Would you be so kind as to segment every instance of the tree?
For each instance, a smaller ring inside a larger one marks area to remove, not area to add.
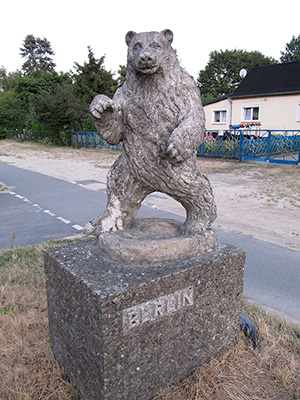
[[[80,65],[79,63],[75,63],[76,72],[73,75],[74,80],[76,89],[78,93],[88,106],[96,94],[103,94],[108,96],[108,97],[112,98],[118,84],[116,80],[113,78],[113,74],[109,71],[106,71],[103,64],[104,64],[105,56],[103,56],[99,59],[96,59],[92,50],[90,46],[88,46],[88,62],[84,62],[84,65]]]
[[[300,34],[298,37],[292,36],[292,40],[288,43],[285,46],[285,52],[281,52],[281,56],[280,59],[281,63],[284,63],[294,61],[300,61]]]
[[[124,65],[120,65],[119,68],[118,73],[119,75],[117,79],[118,83],[118,87],[121,87],[124,83],[126,79],[127,67]]]
[[[248,52],[243,50],[226,50],[224,51],[212,51],[209,56],[209,61],[205,69],[200,71],[197,82],[202,94],[202,101],[205,101],[225,95],[233,92],[240,82],[242,78],[240,77],[239,73],[242,68],[249,70],[253,67],[277,63],[277,61],[272,58],[264,56],[263,54],[257,51]]]
[[[83,106],[80,102],[72,84],[68,83],[64,83],[60,85],[56,85],[54,91],[42,89],[36,94],[31,96],[31,103],[35,116],[37,122],[41,123],[49,134],[49,138],[53,143],[66,145],[70,144],[71,130],[82,130],[82,119],[84,118],[85,110]]]
[[[15,90],[16,93],[19,97],[25,104],[29,105],[30,101],[30,96],[38,93],[41,89],[52,92],[55,90],[56,86],[65,83],[72,84],[72,79],[68,73],[62,73],[62,71],[59,75],[56,71],[48,72],[40,70],[31,73],[27,75],[20,76],[16,83]]]
[[[17,83],[18,79],[21,75],[21,72],[19,71],[14,72],[10,73],[7,73],[6,69],[2,66],[0,68],[0,91],[6,91],[13,90],[15,87]]]
[[[23,128],[32,129],[38,121],[37,116],[33,102],[33,97],[38,94],[42,91],[51,95],[55,93],[58,87],[65,84],[72,85],[72,79],[69,74],[65,73],[60,73],[59,75],[56,71],[48,72],[40,70],[31,73],[27,75],[20,76],[17,81],[16,85],[14,89],[15,96],[22,102],[24,113],[26,115],[25,122]],[[53,119],[57,118],[53,114]]]
[[[74,63],[76,71],[73,76],[75,91],[85,111],[82,121],[82,127],[86,130],[94,130],[95,128],[93,119],[89,112],[89,106],[93,98],[98,94],[104,94],[111,98],[112,98],[116,90],[121,84],[122,76],[117,80],[113,79],[113,74],[105,69],[104,64],[105,56],[103,56],[99,59],[95,58],[94,54],[90,46],[88,46],[88,61],[81,65],[78,63]],[[120,75],[124,73],[121,66]]]
[[[20,55],[24,58],[26,58],[26,60],[22,67],[23,72],[26,74],[40,70],[50,72],[54,70],[55,66],[54,62],[52,61],[52,57],[54,54],[49,41],[45,38],[42,39],[38,37],[37,38],[32,35],[27,35],[23,43],[23,47],[20,48],[21,52]]]
[[[11,90],[9,90],[0,92],[0,138],[5,138],[5,132],[10,131],[16,130],[16,129],[20,130],[24,128],[26,116],[26,112],[24,108],[23,104],[19,98],[15,96],[15,93]]]

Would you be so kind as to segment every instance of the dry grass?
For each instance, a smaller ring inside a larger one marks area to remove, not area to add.
[[[155,400],[271,400],[300,400],[300,328],[290,326],[286,323],[275,318],[254,307],[246,306],[248,314],[259,329],[261,341],[257,350],[253,350],[248,340],[241,334],[237,345],[218,358],[214,359],[207,365],[201,367],[184,382],[177,386],[165,391],[155,398]]]
[[[63,372],[56,363],[50,349],[48,342],[48,331],[47,310],[43,264],[43,250],[47,245],[39,245],[0,252],[0,369],[0,400],[44,400],[48,399],[63,400],[75,400],[80,399],[79,395],[65,378]]]
[[[68,381],[54,359],[50,349],[48,339],[47,310],[43,263],[43,249],[54,244],[50,243],[0,252],[0,400],[81,400],[80,395]],[[200,368],[184,382],[165,391],[157,396],[157,400],[300,400],[300,328],[293,327],[253,307],[248,306],[247,312],[259,329],[261,340],[258,351],[253,350],[250,343],[241,335],[237,345],[223,355]]]

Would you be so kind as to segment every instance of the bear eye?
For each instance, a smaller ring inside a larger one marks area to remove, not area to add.
[[[152,42],[150,45],[150,47],[156,49],[161,47],[159,43],[157,42]]]
[[[142,48],[142,44],[139,42],[138,42],[134,44],[133,49],[135,51],[137,51],[141,49]]]

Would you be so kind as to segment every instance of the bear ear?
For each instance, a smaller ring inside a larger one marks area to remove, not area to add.
[[[131,41],[132,41],[133,37],[136,36],[136,33],[132,31],[130,31],[126,34],[125,39],[127,46],[129,46]]]
[[[162,33],[165,37],[169,43],[170,44],[172,43],[173,39],[173,32],[171,30],[167,29],[166,29],[162,31]]]

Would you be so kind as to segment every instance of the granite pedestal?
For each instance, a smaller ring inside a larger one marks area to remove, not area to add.
[[[58,362],[65,370],[71,382],[75,382],[85,400],[147,400],[168,385],[186,378],[195,369],[226,350],[235,343],[239,330],[245,256],[244,252],[228,245],[220,244],[212,251],[187,259],[151,265],[130,265],[110,259],[99,247],[95,239],[46,250],[45,262],[51,347]]]

